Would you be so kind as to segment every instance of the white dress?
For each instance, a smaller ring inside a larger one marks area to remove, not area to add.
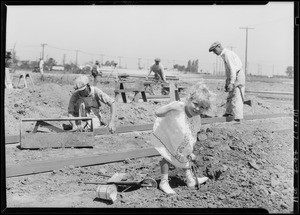
[[[200,116],[196,116],[190,118],[186,115],[184,105],[180,105],[181,109],[179,110],[172,110],[167,113],[165,117],[157,117],[157,118],[154,124],[151,142],[157,151],[169,162],[175,166],[181,168],[190,168],[190,163],[188,157],[193,151],[193,147],[197,140],[197,133],[201,127],[201,120]],[[175,101],[175,102],[183,103],[179,101]]]

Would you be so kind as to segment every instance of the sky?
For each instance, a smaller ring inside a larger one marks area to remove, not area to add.
[[[36,60],[42,56],[42,44],[44,44],[44,58],[54,58],[59,64],[78,61],[78,65],[97,60],[104,61],[113,60],[123,67],[132,68],[137,68],[139,62],[141,66],[149,67],[154,61],[154,57],[160,57],[164,66],[168,68],[174,64],[187,65],[188,60],[198,60],[199,66],[205,73],[224,68],[220,58],[208,50],[212,42],[219,41],[225,47],[237,53],[245,65],[246,47],[246,27],[248,27],[247,57],[248,73],[267,75],[284,75],[287,67],[294,65],[294,2],[271,2],[265,5],[130,5],[46,6],[33,5],[29,6],[7,6],[6,50],[10,50],[14,48],[20,60]]]

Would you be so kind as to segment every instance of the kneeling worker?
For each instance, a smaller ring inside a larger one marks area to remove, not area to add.
[[[114,123],[115,115],[115,100],[110,97],[100,89],[94,86],[90,86],[89,81],[87,76],[82,75],[75,79],[74,87],[75,91],[71,97],[69,102],[68,111],[68,117],[93,117],[97,116],[98,120],[93,120],[94,127],[98,127],[101,125],[103,125],[101,113],[99,108],[101,107],[101,103],[107,104],[110,108],[110,121],[108,125],[109,131],[114,134],[115,130],[115,121]],[[74,130],[79,130],[83,129],[81,124],[81,120],[76,120],[75,123],[71,121]]]

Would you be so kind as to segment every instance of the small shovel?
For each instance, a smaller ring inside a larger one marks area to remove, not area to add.
[[[247,105],[252,106],[252,104],[251,100],[247,100],[247,101],[244,100],[244,96],[241,90],[240,86],[237,86],[239,89],[243,103]]]
[[[146,178],[141,181],[121,181],[103,182],[82,182],[85,184],[93,184],[106,185],[113,184],[121,186],[133,186],[144,187],[148,187],[157,188],[157,183],[154,179],[150,178]]]

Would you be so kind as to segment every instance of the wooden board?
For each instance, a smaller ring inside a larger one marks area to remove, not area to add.
[[[128,126],[120,126],[116,128],[116,133],[124,133],[136,131],[145,131],[152,130],[153,128],[153,123],[149,123],[151,124],[134,125]],[[97,128],[99,129],[94,129],[94,134],[97,135],[101,135],[110,134],[108,128]]]
[[[25,122],[40,121],[45,121],[43,122],[50,121],[66,121],[81,120],[92,120],[92,117],[67,117],[63,118],[22,118],[21,121]]]
[[[153,123],[148,123],[150,124],[134,125],[120,126],[116,128],[116,133],[123,133],[137,131],[148,131],[153,129]],[[289,117],[293,117],[293,115],[292,114],[284,113],[279,113],[277,114],[272,114],[252,115],[248,115],[244,116],[244,120],[267,119],[268,118]],[[202,124],[207,124],[218,123],[229,122],[233,120],[233,117],[215,117],[211,118],[202,118]],[[6,136],[5,139],[6,144],[15,143],[19,142],[21,136],[17,135],[12,135],[14,136]],[[106,128],[95,128],[94,131],[94,135],[103,135],[110,134],[108,128],[104,127]]]
[[[20,147],[23,149],[27,149],[48,148],[54,148],[81,147],[90,147],[94,146],[94,133],[92,132],[63,132],[59,133],[32,133],[24,134],[21,136]]]
[[[20,141],[20,135],[9,135],[11,136],[5,135],[5,144],[13,144],[21,142]]]
[[[145,149],[142,149],[125,152],[116,153],[102,154],[91,156],[87,156],[77,157],[61,160],[44,161],[34,162],[25,165],[19,164],[21,165],[11,165],[6,167],[6,176],[7,178],[20,176],[33,174],[47,172],[60,169],[71,165],[75,167],[79,167],[98,165],[102,164],[122,161],[126,159],[134,159],[138,158],[156,156],[161,155],[153,148],[149,148]]]
[[[284,95],[294,95],[294,94],[293,92],[289,92],[275,91],[258,91],[246,90],[245,93],[249,93],[249,94],[253,93],[257,94],[256,93],[260,94],[259,93],[265,94],[269,94]]]
[[[147,95],[147,99],[170,99],[170,95]]]

